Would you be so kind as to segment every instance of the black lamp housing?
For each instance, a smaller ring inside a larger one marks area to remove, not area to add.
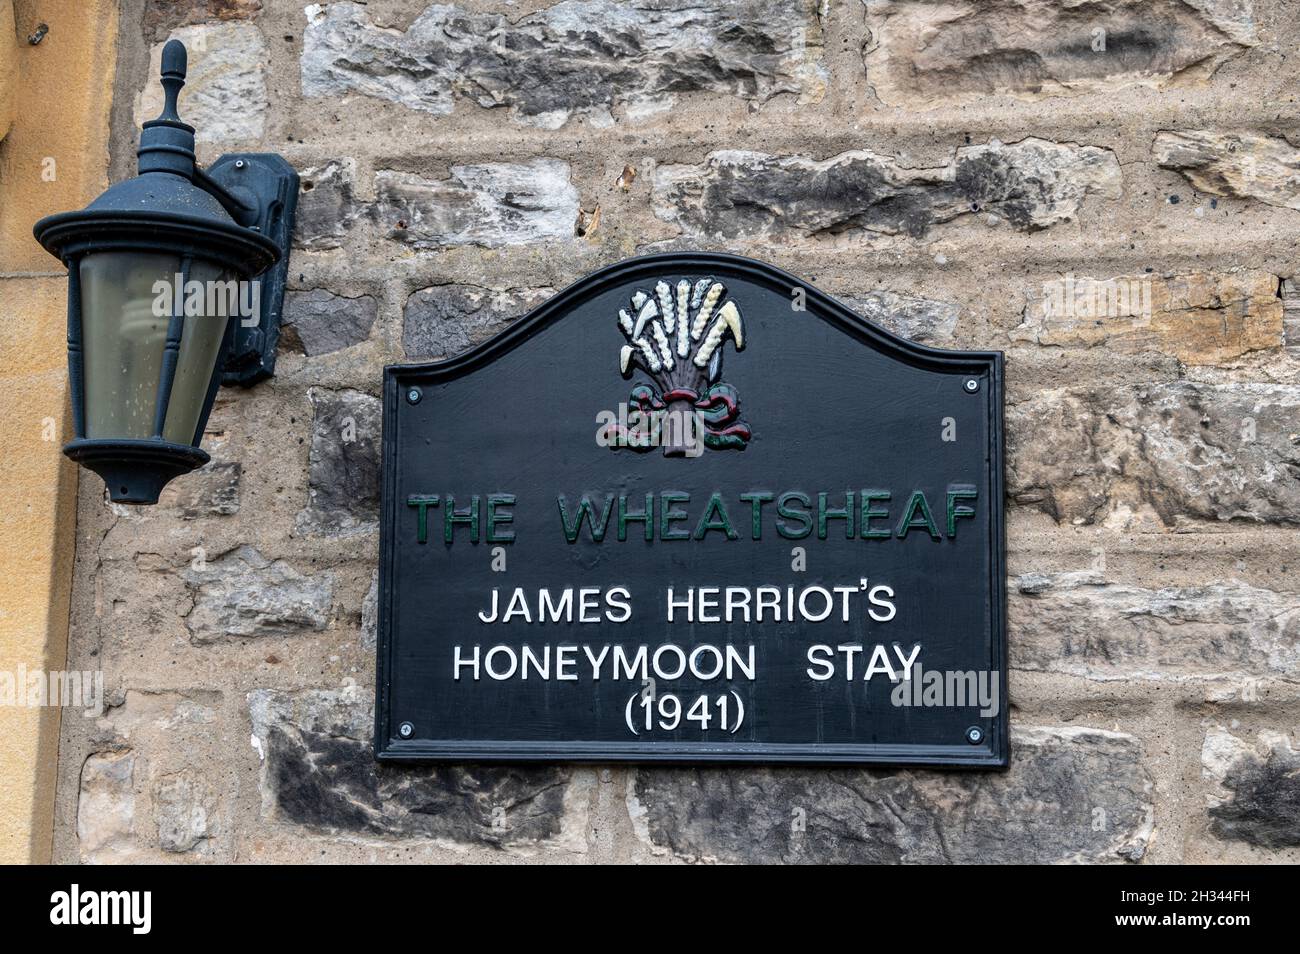
[[[138,146],[138,177],[114,185],[83,210],[44,217],[34,227],[35,238],[68,268],[68,354],[75,436],[63,453],[102,476],[114,503],[153,504],[169,480],[205,464],[210,457],[198,446],[220,384],[251,385],[273,374],[299,177],[282,157],[272,154],[227,154],[205,171],[195,164],[194,129],[179,119],[176,102],[185,79],[187,56],[183,43],[171,39],[164,48],[160,73],[166,101],[160,117],[144,123]],[[244,303],[258,302],[255,313],[203,307],[214,298],[200,293],[197,309],[185,294],[192,288],[257,288],[258,295],[242,295]]]

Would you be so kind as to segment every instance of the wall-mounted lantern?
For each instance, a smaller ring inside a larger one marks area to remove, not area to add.
[[[165,45],[160,68],[166,103],[159,118],[144,123],[138,149],[138,176],[110,187],[84,210],[45,217],[34,226],[35,238],[68,268],[68,341],[70,385],[75,435],[63,453],[102,476],[114,503],[153,504],[170,479],[203,465],[210,457],[198,446],[220,384],[250,385],[272,375],[299,176],[282,157],[272,154],[224,154],[206,172],[195,164],[194,129],[179,119],[176,101],[186,75],[186,48],[175,39]]]

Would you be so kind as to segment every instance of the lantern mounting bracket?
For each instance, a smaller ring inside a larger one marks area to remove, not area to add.
[[[194,183],[214,195],[237,221],[274,242],[281,252],[279,260],[255,279],[258,288],[256,313],[239,319],[235,324],[233,344],[223,369],[222,384],[248,387],[271,376],[274,369],[299,183],[299,176],[282,156],[266,153],[223,154],[207,171],[196,170]],[[239,204],[234,208],[228,208],[231,197]]]

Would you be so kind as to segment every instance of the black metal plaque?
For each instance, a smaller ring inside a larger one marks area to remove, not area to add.
[[[1002,404],[1002,353],[940,351],[895,337],[788,273],[735,256],[699,253],[649,256],[606,267],[557,295],[494,339],[448,362],[388,367],[385,376],[376,753],[383,760],[798,762],[1004,767],[1008,757],[1005,668]]]

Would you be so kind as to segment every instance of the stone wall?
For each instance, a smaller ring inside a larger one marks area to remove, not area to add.
[[[130,174],[132,124],[156,106],[151,67],[168,35],[190,44],[193,82],[181,99],[207,160],[232,147],[281,151],[302,173],[302,196],[278,375],[249,391],[222,390],[205,441],[214,463],[171,486],[158,508],[110,507],[96,479],[82,481],[70,668],[106,670],[111,708],[99,719],[64,718],[56,853],[62,860],[1009,861],[1300,861],[1300,317],[1295,240],[1300,218],[1300,6],[1283,0],[950,0],[756,0],[376,1],[307,5],[279,0],[125,0],[114,121],[113,171]],[[380,367],[387,361],[448,358],[491,336],[544,297],[601,265],[639,253],[676,248],[724,249],[764,259],[801,275],[893,330],[939,346],[1006,350],[1012,767],[1004,774],[798,769],[378,767],[371,758]],[[1050,305],[1064,287],[1097,291],[1074,308]]]

